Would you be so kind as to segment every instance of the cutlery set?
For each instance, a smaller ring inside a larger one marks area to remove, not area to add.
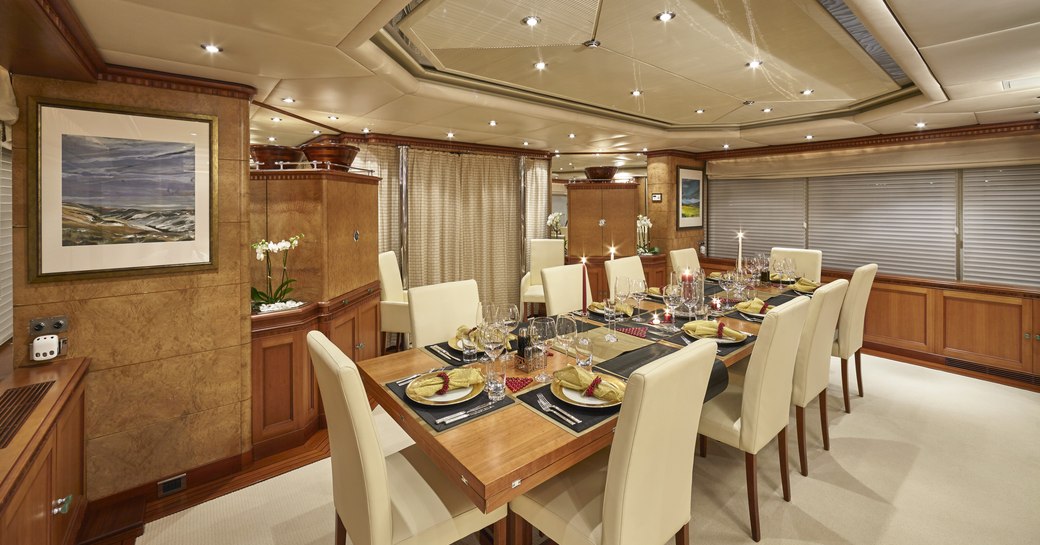
[[[461,362],[462,360],[452,354],[442,347],[438,345],[431,345],[429,348],[443,357],[447,358],[451,360]]]
[[[400,379],[395,382],[397,385],[402,386],[406,385],[417,378],[425,374],[434,372],[445,371],[450,370],[454,368],[453,366],[447,366],[443,367],[437,368],[432,368],[428,370]]]
[[[574,425],[580,424],[582,421],[553,404],[548,401],[542,393],[537,393],[537,401],[542,410],[548,412],[552,412],[569,424]]]
[[[476,406],[469,409],[439,418],[435,422],[438,424],[448,424],[473,416],[478,415],[491,410],[494,406],[496,402],[488,402]]]

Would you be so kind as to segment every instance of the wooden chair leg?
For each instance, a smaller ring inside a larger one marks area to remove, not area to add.
[[[800,466],[800,471],[803,476],[808,476],[807,463],[807,458],[805,434],[805,425],[804,408],[796,405],[796,429]]]
[[[337,512],[335,514],[336,523],[335,536],[335,545],[346,545],[346,539],[347,535],[345,527],[342,522]]]
[[[510,510],[507,515],[508,541],[511,545],[531,545],[533,540],[532,533],[532,527],[527,521],[514,512]]]
[[[698,434],[699,455],[703,458],[707,456],[707,437],[701,434]]]
[[[507,545],[508,541],[508,517],[504,517],[492,525],[492,531],[493,545]]]
[[[843,358],[841,361],[841,373],[843,394],[845,410],[846,413],[850,413],[850,400],[848,378],[848,360]]]
[[[745,453],[745,458],[749,511],[752,537],[755,542],[759,542],[761,538],[760,531],[757,486],[756,459],[755,454]]]
[[[863,387],[861,365],[861,350],[857,350],[855,353],[855,363],[857,382],[858,389],[858,393],[859,397],[863,397]]]
[[[824,450],[829,451],[830,444],[829,437],[829,427],[827,411],[827,400],[826,389],[819,394],[819,399],[821,426]]]
[[[378,351],[378,355],[381,356],[385,354],[386,347],[387,341],[387,332],[380,332],[380,341]]]
[[[689,545],[690,536],[689,527],[689,523],[683,525],[675,535],[675,545]]]
[[[778,433],[779,445],[779,457],[781,477],[782,487],[784,500],[790,502],[791,500],[790,482],[789,475],[787,445],[786,436],[787,428],[786,426]]]

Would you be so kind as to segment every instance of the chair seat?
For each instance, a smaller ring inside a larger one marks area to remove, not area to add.
[[[698,433],[733,447],[740,448],[739,443],[741,427],[741,416],[743,392],[743,384],[736,384],[731,382],[725,391],[704,404],[702,411]]]
[[[527,303],[545,303],[544,288],[541,284],[529,286],[522,296],[522,302]]]
[[[610,448],[605,448],[550,480],[510,502],[511,509],[559,545],[600,545],[602,538],[603,494],[605,489]]]
[[[452,480],[414,445],[385,458],[390,493],[393,534],[392,541],[394,545],[416,545],[434,543],[452,543],[503,518],[506,513],[505,505],[487,515],[480,511]]]

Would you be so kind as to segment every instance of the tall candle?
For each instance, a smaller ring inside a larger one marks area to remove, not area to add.
[[[739,231],[737,235],[738,239],[738,250],[736,264],[736,269],[739,271],[742,267],[742,248],[744,233]]]
[[[587,267],[583,260],[582,264],[583,268],[582,273],[582,292],[581,290],[582,298],[582,310],[583,314],[587,314]]]

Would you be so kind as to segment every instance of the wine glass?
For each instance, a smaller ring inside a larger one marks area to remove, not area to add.
[[[499,315],[499,306],[494,303],[484,303],[481,305],[482,315],[482,323],[487,324],[498,324],[500,320]]]
[[[630,297],[636,301],[636,307],[634,315],[632,319],[633,322],[642,322],[646,320],[640,315],[641,309],[641,303],[647,296],[647,282],[643,279],[633,279],[630,284]]]
[[[617,306],[619,302],[619,297],[616,296],[612,297],[608,296],[604,301],[604,314],[608,327],[608,331],[604,338],[609,343],[617,342],[617,338],[613,332],[616,331],[616,323],[618,320],[618,311]]]
[[[552,339],[557,336],[555,319],[549,317],[538,317],[530,320],[530,341],[534,347],[546,356]],[[549,382],[552,378],[547,372],[547,365],[540,370],[535,380],[541,383]]]
[[[619,276],[615,280],[615,286],[614,293],[616,301],[615,302],[615,311],[618,304],[624,304],[630,296],[630,281],[628,277]]]
[[[520,316],[518,308],[516,304],[509,304],[500,306],[499,318],[501,323],[502,329],[508,334],[512,332],[519,324],[520,320]]]
[[[682,303],[687,309],[687,316],[692,317],[693,315],[693,309],[697,301],[697,292],[696,281],[692,279],[685,280],[681,285],[681,299]]]
[[[682,302],[682,286],[675,284],[668,284],[662,291],[664,303],[669,313],[672,317],[672,322],[663,327],[670,332],[679,330],[675,324],[675,313],[676,309]]]
[[[561,315],[556,320],[556,338],[554,343],[559,345],[563,349],[565,353],[574,345],[574,341],[577,334],[577,322],[572,318],[565,315]]]

